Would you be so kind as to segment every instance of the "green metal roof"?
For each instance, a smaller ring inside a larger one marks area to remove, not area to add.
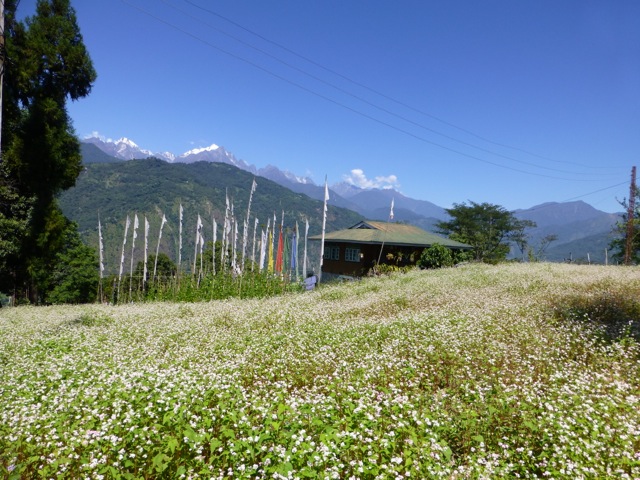
[[[367,244],[405,245],[410,246],[428,247],[436,243],[440,244],[447,247],[457,249],[472,249],[470,245],[459,242],[428,232],[412,225],[374,221],[363,221],[347,229],[331,232],[325,234],[325,242],[337,242]],[[309,237],[310,240],[321,240],[321,235],[317,235]]]

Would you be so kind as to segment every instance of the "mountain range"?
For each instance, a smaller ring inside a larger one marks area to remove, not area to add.
[[[615,224],[620,220],[620,215],[600,211],[581,201],[560,203],[550,202],[513,212],[517,218],[535,221],[538,227],[529,230],[530,242],[534,249],[547,237],[553,235],[556,239],[549,244],[545,252],[545,258],[552,261],[577,260],[605,263],[605,250],[612,238],[611,233]],[[214,145],[204,148],[194,149],[179,155],[167,152],[151,152],[140,147],[130,139],[122,138],[116,141],[102,139],[94,136],[82,140],[81,145],[84,164],[111,163],[137,159],[157,158],[171,164],[192,164],[198,162],[227,164],[259,177],[265,178],[291,191],[320,201],[324,200],[324,186],[316,185],[310,178],[301,177],[272,165],[258,168],[236,157],[222,146]],[[345,182],[330,186],[329,205],[353,211],[367,219],[388,220],[392,199],[394,204],[394,220],[410,223],[429,231],[434,231],[435,222],[449,218],[446,209],[428,201],[409,198],[392,189],[363,189]]]

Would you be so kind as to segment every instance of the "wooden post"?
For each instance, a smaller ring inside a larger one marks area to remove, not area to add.
[[[636,188],[636,167],[633,165],[631,176],[630,194],[629,194],[627,226],[624,262],[625,265],[630,265],[631,261],[633,245],[634,227],[635,204]]]

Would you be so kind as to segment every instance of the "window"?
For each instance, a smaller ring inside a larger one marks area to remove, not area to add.
[[[335,246],[325,246],[324,257],[325,260],[339,260],[340,256],[340,248]]]
[[[360,249],[358,248],[346,248],[345,251],[345,261],[354,262],[360,262]]]

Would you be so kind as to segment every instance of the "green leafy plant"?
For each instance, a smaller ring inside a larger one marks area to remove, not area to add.
[[[454,265],[454,259],[450,250],[442,245],[437,243],[425,249],[424,249],[418,261],[418,266],[421,268],[425,268],[429,269],[438,268],[449,267]]]

